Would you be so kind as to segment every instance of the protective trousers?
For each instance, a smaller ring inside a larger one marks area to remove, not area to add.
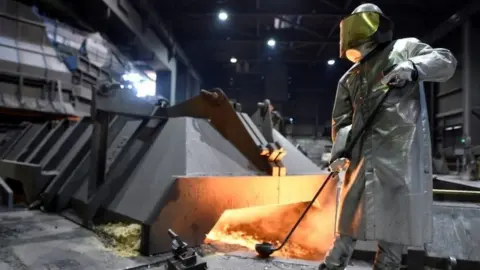
[[[356,240],[348,236],[341,235],[336,237],[333,246],[328,253],[323,263],[319,269],[336,270],[343,270],[347,267],[355,247]],[[401,262],[404,249],[404,245],[398,244],[394,244],[382,241],[378,241],[376,257],[373,268],[375,270],[397,270],[401,268]]]

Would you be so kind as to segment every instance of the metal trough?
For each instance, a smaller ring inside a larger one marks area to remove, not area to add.
[[[272,125],[269,112],[265,111],[263,120],[255,123],[245,114],[235,110],[221,91],[204,92],[199,96],[173,107],[163,108],[137,98],[129,90],[109,89],[103,87],[93,99],[92,118],[86,117],[74,122],[68,120],[28,125],[18,140],[13,141],[0,163],[0,177],[21,183],[29,205],[40,200],[45,210],[60,212],[71,207],[85,225],[90,225],[92,221],[128,221],[142,224],[142,251],[145,255],[170,251],[170,240],[166,232],[170,228],[181,234],[186,241],[194,245],[202,243],[206,235],[225,210],[246,207],[300,202],[309,200],[325,178],[323,172],[274,129],[262,128],[262,133],[258,127]]]

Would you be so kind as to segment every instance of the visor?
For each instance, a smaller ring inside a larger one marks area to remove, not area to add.
[[[350,49],[357,47],[363,43],[369,40],[377,31],[379,27],[381,18],[381,14],[374,12],[363,12],[359,13],[351,14],[340,22],[340,56],[341,58],[345,57],[345,52]]]

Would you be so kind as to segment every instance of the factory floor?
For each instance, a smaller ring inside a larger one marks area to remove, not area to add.
[[[215,255],[204,258],[206,259],[209,269],[210,270],[281,270],[293,269],[298,270],[317,270],[318,268],[319,262],[314,262],[285,259],[276,259],[266,260],[254,259],[254,254],[230,254],[228,255]],[[371,265],[363,262],[352,262],[351,266],[348,267],[347,270],[368,270],[372,269]]]
[[[143,257],[132,259],[118,256],[106,248],[94,233],[60,216],[47,214],[40,211],[30,211],[23,209],[15,211],[7,211],[0,209],[0,270],[7,270],[114,270],[137,266],[147,263],[151,259]]]
[[[148,257],[122,258],[106,248],[94,233],[58,215],[44,213],[40,211],[30,211],[23,209],[12,211],[0,210],[0,270],[7,270],[117,270],[140,266],[158,260],[162,260],[166,257]],[[314,262],[274,258],[267,260],[256,259],[254,253],[242,252],[236,252],[227,254],[216,254],[204,257],[210,270],[272,270],[287,269],[312,270],[317,269],[319,262]],[[372,269],[367,263],[355,262],[348,270],[355,270]],[[154,268],[147,268],[151,270],[166,269],[165,265]]]

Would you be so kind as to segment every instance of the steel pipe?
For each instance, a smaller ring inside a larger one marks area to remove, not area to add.
[[[444,195],[480,195],[480,191],[466,190],[458,190],[440,189],[433,189],[433,194],[437,195],[441,194]]]

